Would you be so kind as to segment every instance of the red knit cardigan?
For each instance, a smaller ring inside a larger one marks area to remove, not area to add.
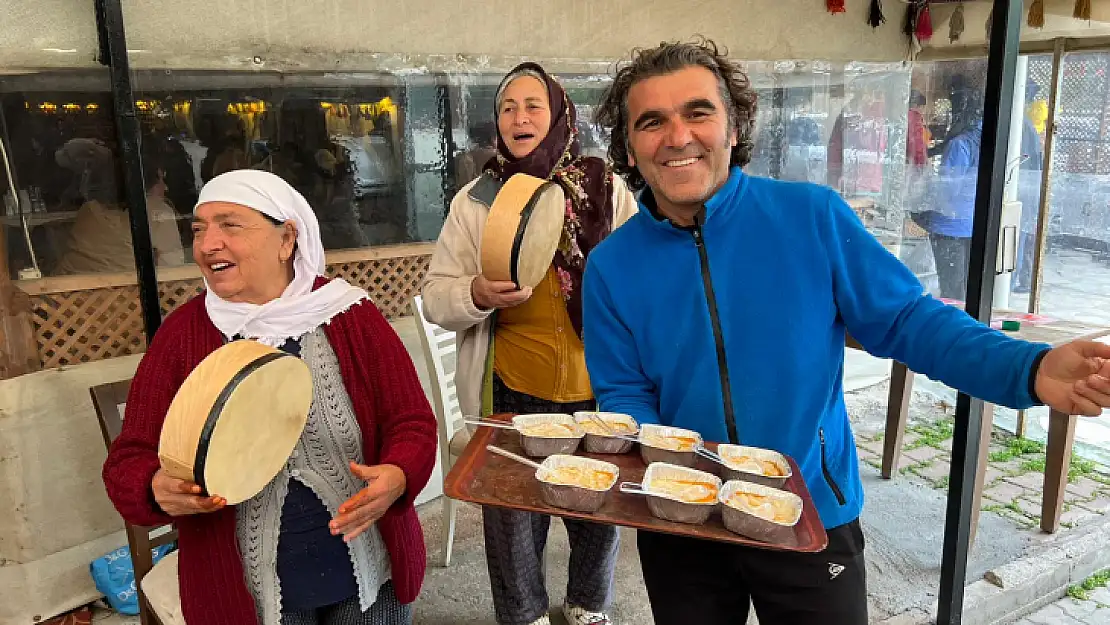
[[[165,319],[141,361],[132,382],[122,432],[113,443],[102,471],[109,497],[125,520],[133,524],[153,526],[174,522],[179,532],[179,577],[183,616],[190,625],[241,625],[257,623],[253,598],[247,588],[236,536],[235,507],[229,506],[219,512],[171,518],[155,504],[150,483],[159,466],[157,451],[163,421],[176,391],[201,360],[224,343],[221,334],[209,319],[201,293]],[[365,301],[336,316],[323,329],[334,351],[362,433],[364,460],[367,465],[392,464],[402,468],[407,480],[406,492],[377,523],[390,556],[392,580],[399,602],[410,603],[418,596],[425,573],[426,559],[422,530],[412,502],[431,477],[436,457],[437,425],[413,364],[403,344],[373,303]],[[328,282],[320,278],[314,288]]]

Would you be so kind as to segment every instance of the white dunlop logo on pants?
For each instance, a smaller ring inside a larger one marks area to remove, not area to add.
[[[835,563],[829,562],[829,568],[830,580],[834,580],[837,576],[845,570],[845,566]]]

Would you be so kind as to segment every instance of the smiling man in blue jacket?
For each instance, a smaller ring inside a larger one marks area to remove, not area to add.
[[[744,623],[750,597],[763,625],[866,625],[864,540],[858,520],[864,500],[854,442],[843,398],[842,380],[846,330],[874,355],[904,361],[914,370],[996,404],[1022,408],[1043,402],[1071,414],[1095,414],[1110,403],[1110,346],[1080,341],[1054,349],[1011,339],[926,295],[914,275],[869,234],[843,200],[830,189],[809,183],[789,183],[748,176],[740,171],[750,157],[756,96],[744,74],[709,42],[702,44],[666,44],[640,52],[618,72],[599,108],[598,121],[612,132],[609,155],[633,188],[642,189],[640,212],[595,249],[588,262],[583,293],[585,354],[593,388],[602,410],[629,413],[642,423],[659,423],[697,430],[709,441],[729,441],[777,450],[797,459],[829,538],[829,548],[818,554],[779,553],[647,532],[637,535],[642,569],[656,625]]]

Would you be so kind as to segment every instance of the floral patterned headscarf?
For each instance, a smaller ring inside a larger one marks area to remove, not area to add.
[[[572,324],[581,338],[582,324],[581,285],[587,257],[593,248],[611,232],[613,219],[612,192],[612,169],[600,158],[581,156],[576,124],[577,114],[564,89],[536,63],[523,63],[507,74],[498,90],[499,95],[512,81],[525,75],[541,77],[547,88],[551,112],[551,126],[548,133],[534,151],[522,158],[515,158],[498,132],[497,153],[483,169],[503,182],[516,173],[524,173],[560,184],[567,198],[562,237],[553,262],[559,277],[562,292]],[[495,117],[500,113],[498,101]]]

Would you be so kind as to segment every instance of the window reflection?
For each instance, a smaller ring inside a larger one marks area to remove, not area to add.
[[[406,181],[415,150],[406,158],[406,88],[390,77],[242,76],[227,72],[136,72],[133,77],[152,234],[159,267],[191,263],[189,219],[200,189],[215,176],[232,169],[259,168],[279,174],[303,194],[318,214],[325,249],[359,248],[433,239],[439,229],[417,228],[413,220],[426,210],[413,204]],[[33,265],[21,225],[25,219],[30,240],[44,276],[133,271],[130,230],[122,191],[114,122],[107,81],[100,75],[60,71],[17,77],[5,82],[0,113],[21,203],[9,191],[3,216],[7,269],[14,279]],[[421,168],[437,177],[444,163]],[[428,134],[409,134],[412,143],[426,142]]]
[[[118,148],[106,75],[98,72],[59,72],[13,76],[5,80],[0,97],[0,118],[18,196],[5,188],[3,223],[0,249],[5,257],[0,260],[11,277],[35,277],[35,261],[42,275],[134,271],[128,212],[119,183]],[[159,207],[157,228],[162,264],[183,263],[183,247],[173,213]],[[156,201],[166,197],[159,146],[153,143],[149,147],[148,191]]]
[[[244,77],[247,87],[231,87],[228,74],[175,72],[169,75],[137,73],[134,86],[147,106],[140,108],[146,120],[170,146],[178,146],[181,185],[166,181],[191,211],[195,198],[192,188],[199,189],[215,176],[230,170],[249,168],[265,169],[282,177],[305,196],[318,215],[325,249],[336,250],[410,241],[403,161],[400,106],[404,90],[397,86],[376,84],[336,87],[327,85],[328,80],[317,76],[261,76]],[[186,175],[185,156],[191,165],[192,177]]]

